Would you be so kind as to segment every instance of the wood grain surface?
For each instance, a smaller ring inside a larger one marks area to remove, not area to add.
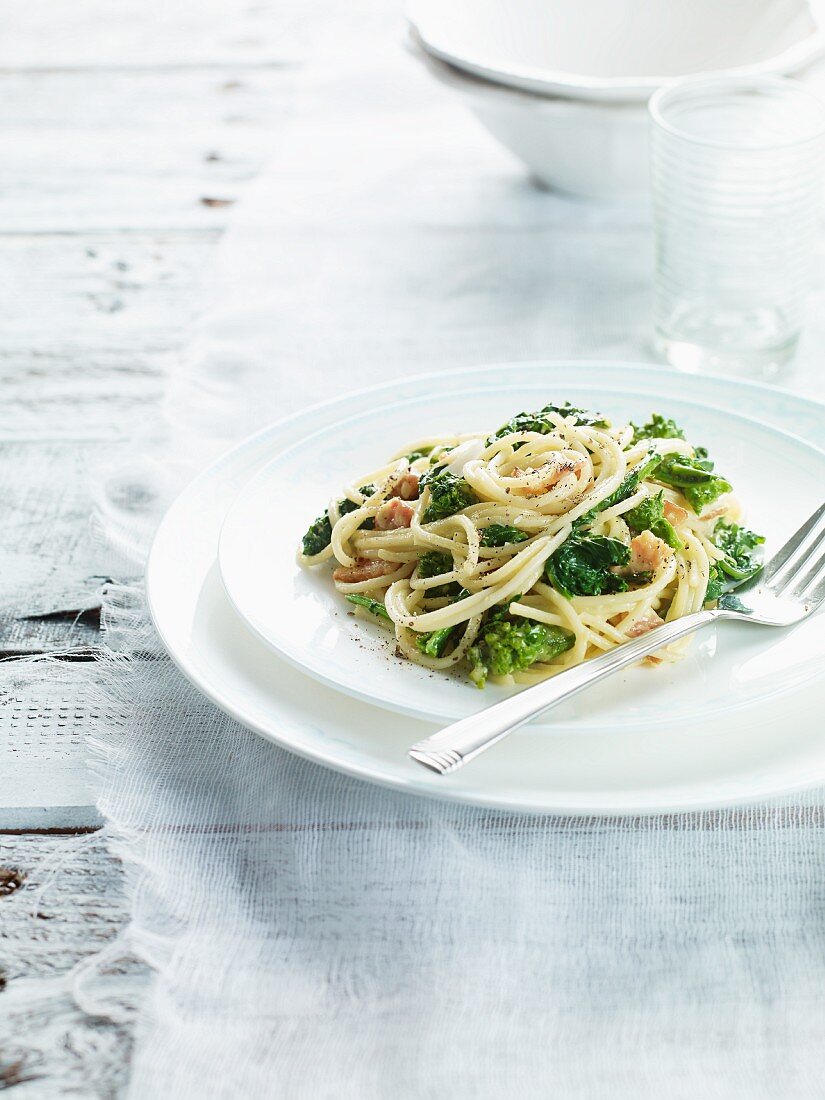
[[[281,6],[268,0],[239,5],[233,0],[142,0],[27,3],[11,0],[0,15],[0,236],[0,280],[4,322],[0,334],[0,485],[4,520],[0,533],[0,730],[0,1087],[21,1100],[62,1095],[105,1098],[118,1094],[127,1078],[130,1031],[128,1008],[141,970],[117,957],[111,965],[122,978],[122,995],[95,1016],[82,961],[117,939],[127,920],[120,870],[101,833],[82,738],[96,718],[88,701],[99,634],[100,591],[107,578],[104,560],[90,530],[89,468],[102,456],[115,456],[133,421],[157,405],[171,361],[199,301],[200,278],[241,189],[276,143],[305,47],[311,3],[286,25]]]

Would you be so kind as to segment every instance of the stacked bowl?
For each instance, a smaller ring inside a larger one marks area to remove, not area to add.
[[[761,75],[792,75],[814,82],[823,75],[818,62],[825,51],[825,37],[807,0],[605,0],[424,0],[409,0],[407,11],[413,51],[436,79],[460,95],[492,135],[526,165],[538,183],[587,198],[625,198],[645,195],[648,185],[646,103],[660,85],[688,76],[749,77]]]

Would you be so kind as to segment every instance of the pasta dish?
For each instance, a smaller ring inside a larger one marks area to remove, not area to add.
[[[399,654],[434,671],[462,667],[479,688],[488,680],[523,682],[551,675],[713,602],[760,571],[755,551],[763,539],[740,525],[741,513],[730,483],[716,472],[705,448],[692,446],[674,421],[655,413],[647,423],[613,425],[602,416],[567,404],[516,415],[494,432],[423,438],[384,464],[343,488],[303,536],[300,560],[305,567],[331,563],[335,586],[357,611],[393,630]],[[659,652],[652,661],[679,659],[686,640]]]

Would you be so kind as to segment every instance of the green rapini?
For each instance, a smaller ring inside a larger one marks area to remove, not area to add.
[[[685,438],[684,432],[672,419],[666,418],[657,413],[653,413],[649,421],[641,427],[631,423],[634,432],[632,442],[635,443],[642,439],[655,438]]]
[[[420,634],[416,637],[416,646],[423,653],[432,657],[439,657],[443,656],[451,637],[456,629],[455,625],[434,631]],[[454,603],[467,597],[470,593],[465,588],[460,588],[452,602]]]
[[[726,557],[719,562],[719,566],[727,576],[733,580],[741,582],[752,578],[761,570],[762,564],[756,561],[754,553],[756,547],[763,544],[766,539],[752,531],[737,524],[720,519],[714,527],[713,541],[718,548],[724,551]]]
[[[434,446],[426,446],[409,453],[405,456],[407,463],[412,463],[419,459],[430,456],[434,449]]]
[[[488,443],[507,435],[525,432],[547,434],[556,430],[556,425],[548,414],[555,414],[568,418],[573,417],[576,426],[591,426],[607,430],[610,426],[610,422],[600,415],[574,406],[569,403],[561,405],[548,404],[538,411],[518,413],[502,426],[490,438]]]
[[[657,495],[647,498],[638,505],[624,513],[622,517],[633,531],[638,532],[648,530],[668,544],[672,548],[677,550],[682,548],[683,544],[673,526],[664,516],[664,492],[660,491]]]
[[[708,603],[718,600],[724,594],[734,590],[757,576],[763,567],[762,563],[756,559],[755,548],[765,542],[764,538],[750,530],[734,523],[730,523],[720,519],[715,526],[712,541],[725,553],[725,557],[710,567],[709,580],[704,602]]]
[[[490,524],[481,532],[481,547],[499,547],[524,541],[530,537],[529,533],[510,525]]]
[[[549,661],[572,647],[575,639],[573,633],[562,628],[538,623],[525,618],[506,617],[487,619],[475,643],[468,651],[468,660],[470,664],[470,677],[478,688],[483,688],[489,675],[503,676],[524,670],[536,662]]]
[[[302,549],[305,556],[313,556],[323,551],[330,544],[332,535],[332,526],[328,510],[324,511],[310,526],[302,538]],[[361,506],[346,498],[338,501],[338,508],[340,515],[346,515]],[[375,486],[371,484],[360,487],[360,492],[365,496],[371,496],[375,491]],[[374,522],[370,519],[363,524],[363,529],[373,529]]]
[[[454,514],[478,502],[478,498],[468,483],[462,478],[446,471],[440,473],[427,482],[430,492],[430,500],[422,518],[424,523],[434,522]]]
[[[346,595],[347,601],[363,608],[372,614],[387,621],[392,621],[385,605],[381,602],[361,594],[351,594]]]
[[[626,591],[629,586],[626,579],[611,571],[611,567],[626,565],[630,558],[630,548],[619,540],[604,536],[592,536],[574,530],[564,543],[550,556],[545,565],[545,574],[549,582],[565,597],[589,596]]]
[[[420,578],[425,579],[450,572],[454,569],[454,561],[452,555],[438,551],[426,551],[419,560],[418,573]],[[427,595],[439,597],[457,594],[460,585],[453,581],[444,584],[432,587],[427,590]]]
[[[618,488],[577,522],[584,524],[588,522],[597,514],[610,508],[623,501],[633,494],[644,479],[653,476],[661,461],[661,457],[652,450],[646,459],[625,475]]]
[[[713,473],[713,463],[705,457],[690,457],[679,454],[671,454],[663,457],[654,474],[656,480],[673,487],[678,488],[696,514],[700,515],[705,508],[723,494],[732,491],[732,486],[727,480]]]

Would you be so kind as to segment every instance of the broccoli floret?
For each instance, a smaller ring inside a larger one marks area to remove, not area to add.
[[[675,550],[681,549],[683,544],[671,523],[664,517],[664,494],[661,490],[657,495],[647,498],[638,505],[624,514],[623,517],[633,531],[639,532],[649,530]]]
[[[503,617],[486,623],[467,655],[470,666],[469,676],[479,688],[484,688],[488,675],[503,676],[523,670],[537,662],[546,662],[571,648],[575,639],[574,633],[559,627],[542,624],[527,619]]]
[[[491,524],[482,531],[480,543],[484,547],[499,547],[524,541],[531,536],[527,533],[511,525]]]
[[[657,413],[653,413],[649,421],[641,427],[631,423],[634,432],[633,443],[646,438],[674,438],[685,439],[684,432],[672,419],[666,418]]]
[[[469,485],[464,479],[446,471],[440,473],[428,482],[431,496],[423,517],[424,524],[448,517],[478,502],[478,498]]]
[[[324,511],[310,526],[302,538],[302,545],[303,555],[312,556],[319,554],[330,544],[332,535],[332,526],[328,510]],[[359,505],[347,498],[338,501],[338,513],[343,516],[357,509]],[[360,487],[360,492],[367,497],[372,495],[375,491],[375,486],[371,484]],[[371,519],[367,519],[361,527],[366,530],[372,530],[375,522]]]

